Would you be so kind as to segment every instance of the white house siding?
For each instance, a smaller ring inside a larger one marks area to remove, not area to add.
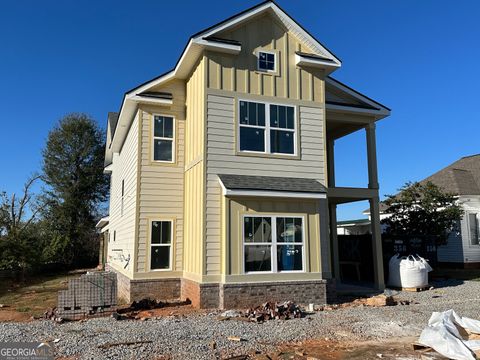
[[[150,220],[159,219],[175,219],[174,256],[172,270],[182,271],[183,219],[184,154],[184,116],[179,116],[179,112],[173,112],[169,110],[142,111],[142,118],[141,171],[139,197],[139,228],[137,273],[145,273],[150,271],[147,257],[149,242],[147,238]],[[160,164],[152,163],[150,154],[151,150],[151,128],[153,112],[175,116],[176,126],[176,164]],[[184,97],[176,99],[180,102],[184,101]]]
[[[132,275],[133,273],[135,234],[136,210],[137,169],[138,161],[138,130],[139,120],[137,115],[134,119],[121,151],[113,156],[111,183],[110,204],[110,222],[109,229],[110,237],[108,247],[108,263],[117,270],[125,274]],[[121,208],[121,194],[122,180],[124,180],[124,195],[123,216]]]
[[[208,94],[207,101],[207,170],[206,225],[206,275],[218,275],[220,271],[220,201],[221,191],[217,174],[229,174],[310,178],[325,183],[324,132],[324,109],[317,107],[299,106],[298,110],[300,129],[300,151],[301,159],[290,159],[236,155],[235,144],[235,122],[234,115],[235,99],[231,97]]]

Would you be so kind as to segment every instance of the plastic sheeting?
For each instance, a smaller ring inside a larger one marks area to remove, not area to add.
[[[433,270],[426,260],[418,255],[411,255],[407,257],[400,257],[398,253],[389,260],[389,275],[388,286],[408,288],[423,287],[428,285],[428,272]]]
[[[442,355],[448,358],[458,360],[473,360],[478,359],[473,351],[480,350],[480,340],[468,340],[468,331],[476,334],[480,334],[480,321],[469,318],[458,316],[452,309],[444,312],[434,312],[431,317],[426,328],[422,332],[420,336],[419,343],[432,348]]]

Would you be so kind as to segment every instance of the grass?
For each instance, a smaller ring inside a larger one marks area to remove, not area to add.
[[[47,274],[32,276],[28,277],[25,282],[20,284],[12,279],[0,279],[0,304],[4,305],[0,312],[9,311],[15,311],[22,314],[22,317],[26,318],[42,316],[46,309],[57,306],[58,291],[68,288],[68,280],[72,278],[76,278],[80,276],[79,271],[73,272],[66,272],[54,274]]]

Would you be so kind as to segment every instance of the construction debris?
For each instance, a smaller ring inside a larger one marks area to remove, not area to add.
[[[287,301],[282,303],[267,302],[255,308],[248,310],[245,315],[250,321],[260,323],[269,320],[286,320],[294,318],[300,318],[305,316],[305,312],[297,305],[291,301]]]
[[[396,305],[396,303],[393,298],[392,296],[387,296],[383,294],[369,298],[366,299],[365,304],[368,306],[378,307],[387,306],[391,306]]]
[[[112,313],[112,317],[116,320],[139,320],[143,321],[147,320],[149,316],[145,316],[146,314],[140,312],[147,310],[151,310],[169,307],[182,306],[191,304],[191,301],[187,299],[186,301],[180,301],[164,302],[147,298],[138,301],[134,301],[129,307],[119,309],[115,312]]]

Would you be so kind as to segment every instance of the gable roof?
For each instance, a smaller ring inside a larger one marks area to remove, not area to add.
[[[439,187],[444,191],[458,195],[480,195],[480,154],[471,155],[463,157],[451,164],[419,182],[422,184],[431,182]],[[386,210],[387,206],[382,202],[380,205],[380,211],[383,212]],[[369,209],[363,211],[364,214],[369,214]]]
[[[119,114],[116,112],[109,112],[108,114],[107,121],[110,129],[110,133],[111,137],[110,141],[113,139],[114,133],[117,125],[118,119]]]

